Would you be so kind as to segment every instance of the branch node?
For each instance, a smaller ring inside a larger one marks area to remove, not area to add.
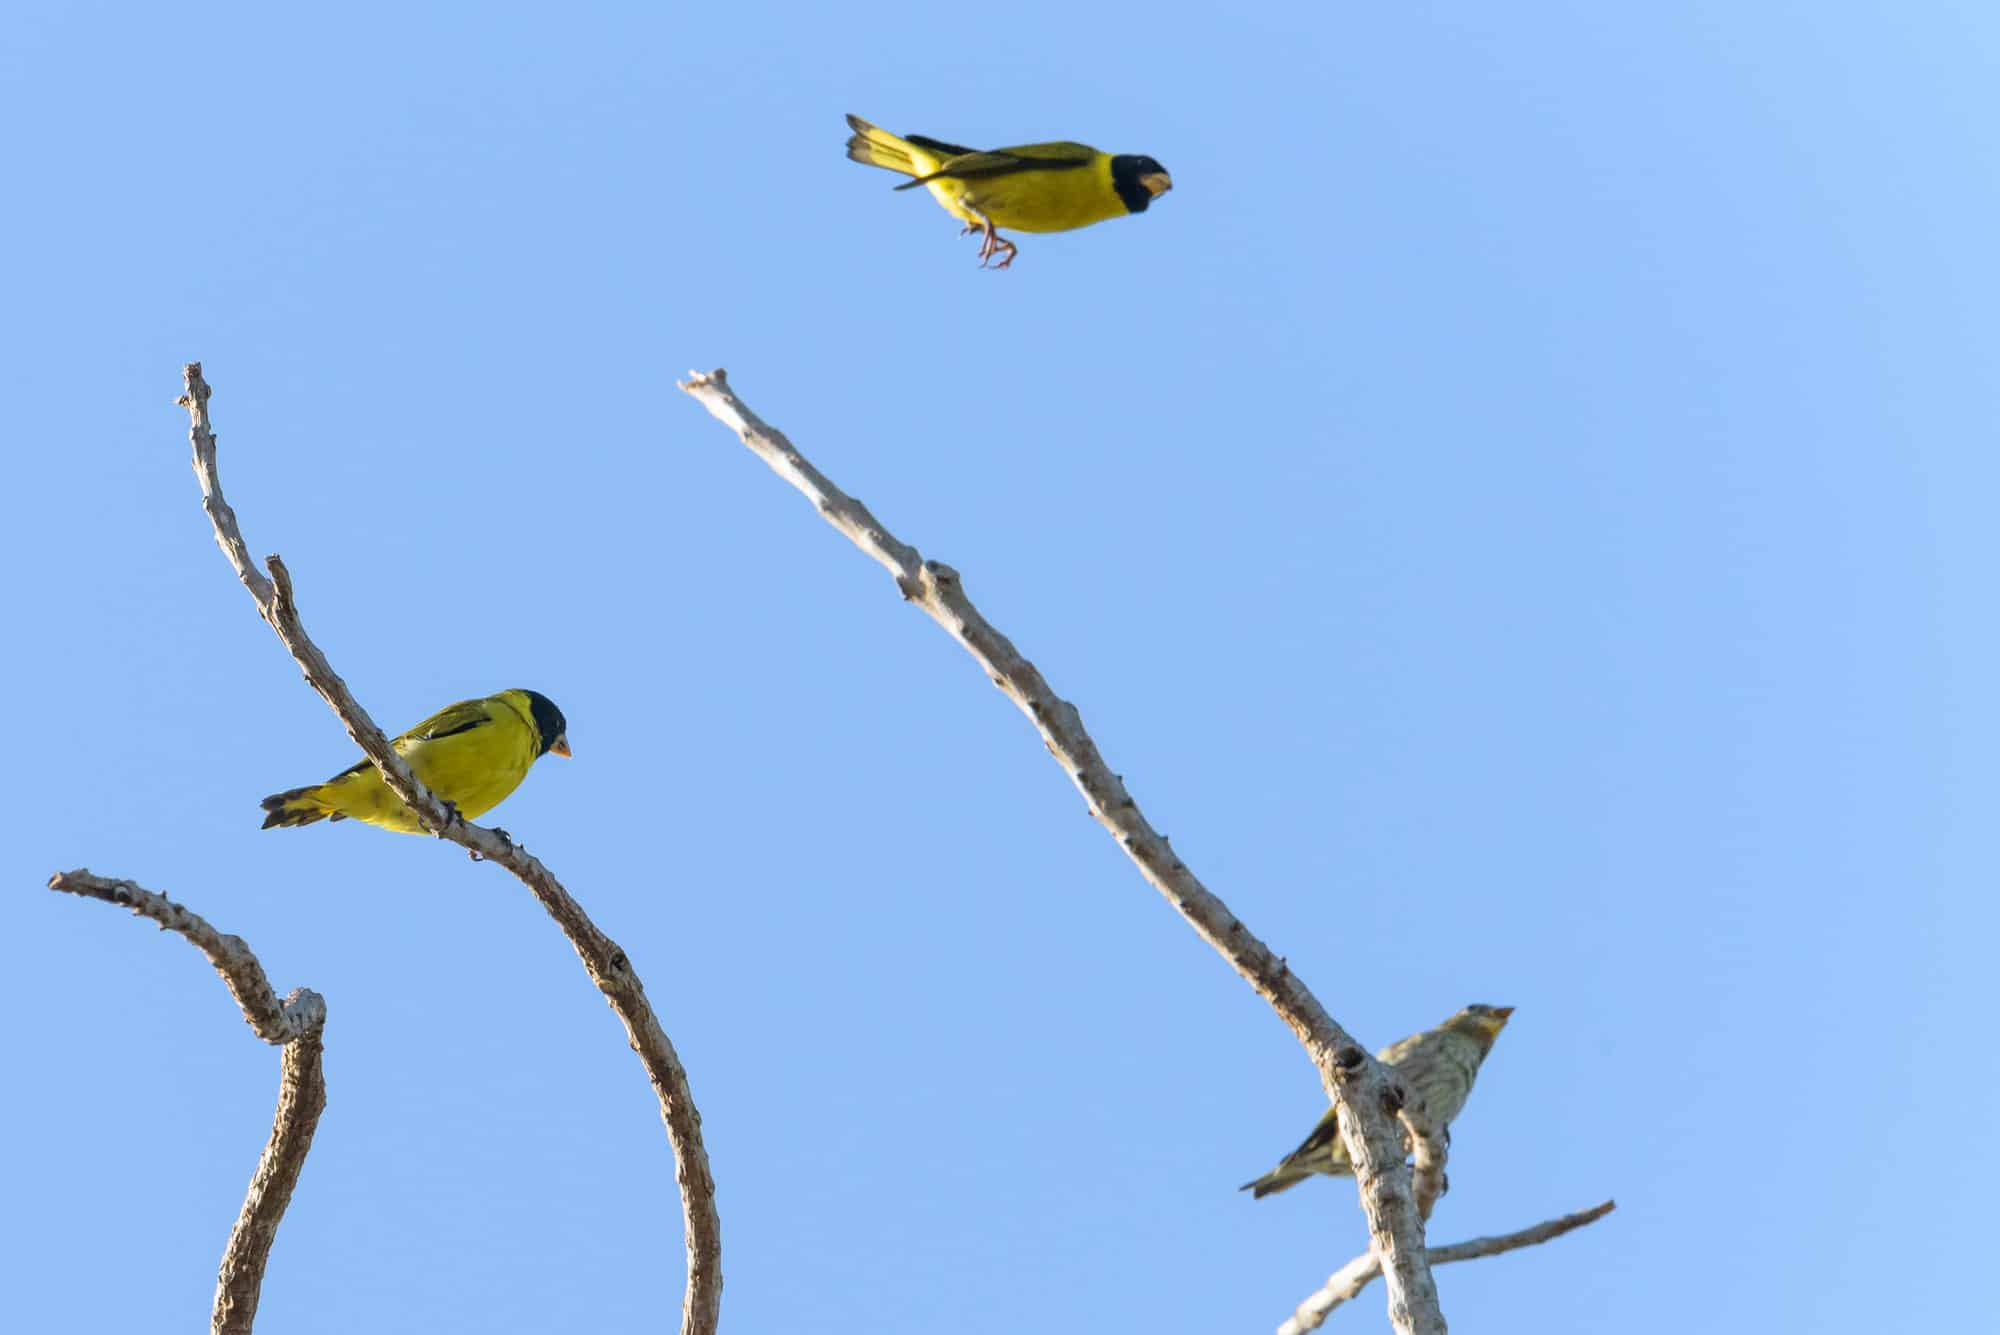
[[[1616,1208],[1615,1201],[1607,1200],[1594,1208],[1547,1221],[1507,1235],[1478,1238],[1446,1246],[1427,1248],[1427,1260],[1431,1266],[1492,1256],[1550,1241],[1604,1217]],[[1371,1250],[1343,1265],[1278,1328],[1278,1335],[1303,1335],[1319,1327],[1333,1309],[1359,1295],[1381,1272],[1380,1258]]]

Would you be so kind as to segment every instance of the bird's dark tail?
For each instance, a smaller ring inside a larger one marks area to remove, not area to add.
[[[261,828],[304,826],[324,819],[330,814],[314,795],[320,785],[312,785],[275,794],[262,800],[261,807],[267,813]]]
[[[1254,1199],[1260,1199],[1268,1195],[1284,1191],[1311,1176],[1309,1171],[1288,1169],[1284,1164],[1259,1178],[1244,1184],[1238,1189],[1252,1191]]]
[[[1255,1199],[1286,1190],[1316,1173],[1345,1175],[1351,1172],[1339,1138],[1336,1110],[1329,1110],[1297,1149],[1285,1156],[1273,1170],[1240,1188],[1252,1191]]]

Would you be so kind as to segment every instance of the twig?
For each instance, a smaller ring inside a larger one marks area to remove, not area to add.
[[[890,572],[900,591],[964,647],[993,682],[1030,718],[1048,749],[1084,796],[1094,818],[1114,836],[1143,875],[1278,1013],[1306,1048],[1330,1094],[1343,1105],[1342,1133],[1353,1163],[1374,1249],[1387,1261],[1390,1321],[1402,1335],[1443,1335],[1445,1325],[1425,1259],[1422,1221],[1413,1201],[1401,1130],[1393,1116],[1394,1097],[1382,1067],[1336,1023],[1298,978],[1203,885],[1143,816],[1120,777],[1105,763],[1074,706],[1057,696],[1037,669],[971,604],[956,571],[892,536],[862,503],[845,493],[739,399],[720,369],[706,375],[692,372],[681,386],[814,505],[819,515]]]
[[[1590,1209],[1552,1219],[1514,1233],[1478,1238],[1428,1250],[1428,1259],[1431,1266],[1491,1256],[1543,1243],[1598,1220],[1615,1209],[1615,1201],[1608,1200]],[[1302,1335],[1319,1327],[1334,1308],[1358,1295],[1381,1271],[1379,1260],[1372,1252],[1358,1256],[1335,1272],[1321,1289],[1300,1304],[1294,1313],[1277,1327],[1277,1335]]]
[[[210,393],[198,362],[184,366],[185,393],[178,402],[190,413],[194,466],[219,546],[298,666],[399,798],[412,807],[427,830],[507,869],[526,885],[568,938],[592,980],[618,1016],[653,1086],[676,1160],[682,1208],[687,1273],[682,1312],[682,1335],[711,1335],[717,1328],[722,1283],[719,1222],[715,1207],[713,1179],[701,1137],[701,1120],[678,1055],[650,1006],[641,981],[622,948],[598,928],[552,873],[525,849],[497,831],[468,822],[421,785],[302,628],[289,572],[277,555],[267,558],[270,581],[253,568],[233,510],[222,497],[208,407]]]
[[[50,888],[122,906],[181,935],[203,953],[223,979],[255,1034],[282,1049],[280,1090],[272,1133],[263,1151],[220,1264],[211,1320],[212,1335],[248,1335],[252,1328],[269,1253],[308,1154],[326,1099],[321,1057],[327,1006],[318,994],[301,987],[280,1002],[254,954],[240,937],[222,934],[199,915],[167,898],[129,881],[106,879],[82,869],[52,875]]]

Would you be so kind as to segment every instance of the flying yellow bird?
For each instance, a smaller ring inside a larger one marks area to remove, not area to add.
[[[1028,232],[1065,231],[1147,209],[1153,199],[1172,188],[1170,174],[1153,158],[1141,155],[1110,155],[1080,143],[1059,140],[980,152],[919,135],[899,137],[850,114],[845,119],[855,132],[846,145],[849,159],[914,177],[896,190],[925,186],[944,209],[965,224],[964,233],[982,231],[981,267],[1009,267],[1018,247],[997,233],[999,227]]]
[[[535,761],[546,753],[570,756],[564,716],[551,700],[537,692],[516,689],[450,705],[393,740],[392,746],[428,790],[454,806],[464,818],[474,819],[496,806],[520,784]],[[324,819],[336,821],[350,818],[395,831],[417,834],[425,832],[414,811],[390,790],[373,763],[365,759],[324,783],[280,792],[262,800],[265,828],[306,825]]]
[[[1459,1113],[1469,1097],[1477,1072],[1514,1008],[1474,1004],[1462,1009],[1436,1028],[1415,1034],[1382,1049],[1377,1059],[1397,1070],[1441,1133]],[[1338,1132],[1337,1106],[1328,1110],[1304,1142],[1270,1172],[1242,1187],[1258,1198],[1288,1189],[1316,1173],[1334,1176],[1353,1176],[1353,1168]]]

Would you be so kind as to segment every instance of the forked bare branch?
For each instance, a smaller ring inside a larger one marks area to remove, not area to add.
[[[1596,1221],[1615,1210],[1615,1201],[1608,1200],[1593,1208],[1549,1220],[1514,1233],[1472,1239],[1464,1242],[1428,1249],[1428,1261],[1433,1266],[1491,1256],[1543,1243]],[[1379,1260],[1372,1252],[1357,1257],[1336,1271],[1320,1289],[1307,1299],[1277,1329],[1277,1335],[1303,1335],[1318,1328],[1334,1308],[1355,1297],[1382,1272]]]
[[[1053,757],[1084,796],[1095,819],[1115,838],[1139,871],[1207,942],[1274,1008],[1306,1048],[1330,1094],[1343,1105],[1342,1135],[1353,1164],[1374,1250],[1386,1267],[1391,1324],[1404,1335],[1444,1335],[1445,1325],[1426,1259],[1422,1218],[1417,1208],[1395,1108],[1400,1104],[1379,1063],[1335,1022],[1304,984],[1201,882],[1144,817],[1121,779],[1103,759],[1074,706],[1057,695],[1042,675],[975,607],[951,566],[922,559],[917,549],[893,536],[861,502],[843,491],[737,397],[721,369],[707,374],[693,373],[681,386],[814,506],[819,515],[889,572],[901,592],[969,652],[985,674],[1029,717]]]
[[[184,367],[185,392],[179,402],[190,414],[194,466],[219,547],[294,660],[395,794],[414,810],[427,830],[507,869],[526,885],[568,938],[591,979],[616,1013],[652,1084],[675,1156],[682,1207],[687,1276],[682,1309],[682,1335],[711,1335],[717,1328],[722,1283],[719,1223],[714,1200],[714,1185],[686,1072],[646,998],[643,985],[624,950],[599,929],[557,879],[537,858],[497,831],[468,822],[422,786],[303,629],[289,572],[277,555],[267,558],[268,580],[254,568],[235,515],[222,494],[208,406],[211,393],[198,362]]]
[[[259,1037],[282,1048],[280,1090],[272,1132],[258,1164],[220,1264],[211,1320],[212,1335],[250,1335],[269,1253],[308,1154],[325,1099],[322,1053],[326,1006],[319,994],[301,987],[280,1001],[253,952],[241,938],[221,933],[198,914],[131,881],[108,879],[80,869],[51,876],[49,888],[122,906],[184,937],[208,958],[236,1000],[248,1024]]]

